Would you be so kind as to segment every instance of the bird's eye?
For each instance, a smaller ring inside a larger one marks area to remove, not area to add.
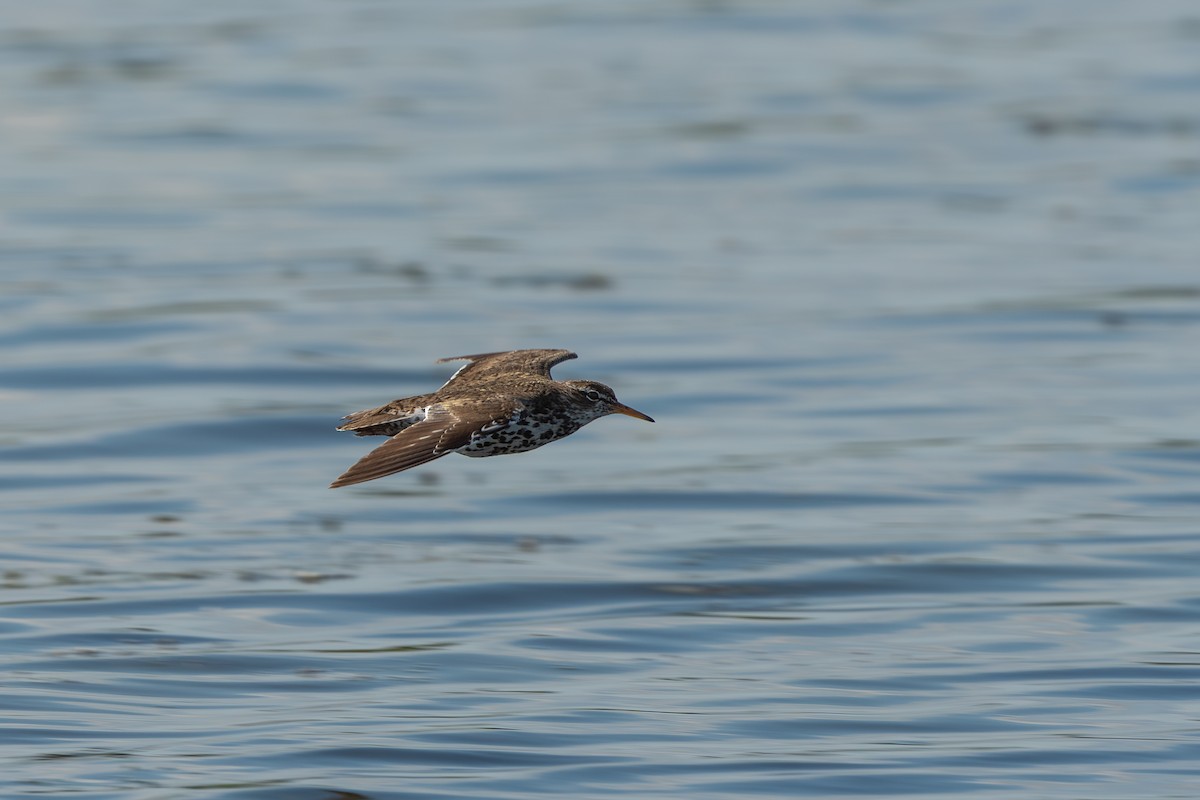
[[[593,402],[601,402],[602,396],[598,391],[594,390],[588,390],[584,392],[584,396],[589,400]]]

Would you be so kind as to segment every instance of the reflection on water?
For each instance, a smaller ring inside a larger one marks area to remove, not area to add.
[[[231,800],[363,798],[981,796],[1060,798],[1185,797],[1196,783],[1197,478],[1200,474],[1195,203],[1194,10],[1180,2],[1015,8],[851,5],[493,3],[469,18],[436,5],[357,2],[247,12],[240,6],[14,8],[0,46],[7,152],[0,250],[0,450],[3,796]],[[324,487],[364,446],[332,430],[343,412],[435,386],[455,369],[437,357],[518,347],[570,347],[581,354],[556,374],[600,379],[660,423],[642,427],[615,419],[532,453],[485,460],[455,458],[338,493]],[[1116,29],[1128,58],[1109,59]]]

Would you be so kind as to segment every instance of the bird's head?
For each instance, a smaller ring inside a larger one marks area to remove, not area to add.
[[[603,383],[589,380],[569,380],[563,382],[573,403],[590,415],[593,419],[612,414],[621,414],[652,422],[652,418],[618,401],[613,390]]]

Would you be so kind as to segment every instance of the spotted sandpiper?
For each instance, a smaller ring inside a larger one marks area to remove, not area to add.
[[[454,452],[474,458],[529,451],[569,435],[595,419],[612,414],[622,414],[653,422],[650,417],[619,402],[610,386],[591,380],[555,381],[550,374],[551,367],[578,356],[565,349],[530,349],[441,358],[438,363],[461,360],[469,361],[434,393],[398,399],[380,407],[349,414],[337,431],[353,431],[357,436],[383,435],[391,438],[367,454],[331,484],[331,488],[361,483],[415,467]]]

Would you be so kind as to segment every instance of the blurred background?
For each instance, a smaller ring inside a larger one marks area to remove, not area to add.
[[[0,54],[0,646],[4,797],[238,800],[582,797],[691,798],[907,796],[1058,798],[1192,797],[1198,774],[1200,419],[1200,10],[1191,2],[979,0],[481,0],[453,3],[309,0],[207,2],[3,3]],[[436,388],[454,371],[438,357],[525,347],[575,349],[555,377],[600,379],[658,424],[611,417],[536,453],[493,459],[446,458],[418,470],[335,492],[326,485],[375,443],[333,431],[342,414]]]

